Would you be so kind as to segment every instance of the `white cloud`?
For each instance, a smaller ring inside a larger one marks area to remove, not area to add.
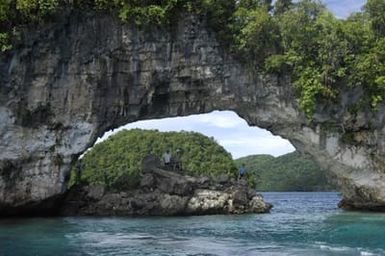
[[[275,156],[277,156],[291,152],[295,150],[289,141],[283,139],[278,136],[274,136],[266,131],[262,130],[263,133],[269,133],[266,135],[260,135],[256,132],[254,133],[250,132],[235,136],[228,139],[219,139],[218,142],[229,151],[231,152],[234,158],[237,158],[249,155],[256,154],[269,154]],[[262,129],[256,128],[249,128],[255,130],[260,130]]]
[[[217,111],[215,111],[208,115],[198,115],[194,117],[194,122],[205,124],[209,126],[220,128],[234,128],[240,125],[242,125],[246,124],[246,121],[240,118],[236,118],[239,117],[233,112],[225,111],[221,112]]]

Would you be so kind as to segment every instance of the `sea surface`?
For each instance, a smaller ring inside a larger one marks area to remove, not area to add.
[[[275,204],[271,214],[230,216],[163,217],[149,218],[98,218],[82,217],[60,218],[6,219],[0,221],[0,256],[47,255],[53,256],[68,255],[171,255],[189,256],[218,255],[241,256],[255,255],[385,255],[385,214],[371,213],[345,212],[336,207],[341,195],[337,193],[264,193],[265,200]]]

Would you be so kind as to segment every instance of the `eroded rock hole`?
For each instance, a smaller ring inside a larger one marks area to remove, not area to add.
[[[65,214],[130,215],[173,215],[260,212],[268,211],[271,207],[262,200],[252,201],[257,191],[320,191],[331,190],[335,187],[329,184],[327,176],[315,163],[298,153],[288,141],[256,127],[249,127],[247,122],[231,111],[215,111],[208,114],[195,115],[184,117],[142,121],[131,123],[109,132],[99,139],[94,146],[80,158],[71,173],[71,178],[69,182],[70,190],[63,210]],[[246,171],[244,178],[240,177],[241,165]],[[166,162],[167,153],[171,156],[170,164]]]

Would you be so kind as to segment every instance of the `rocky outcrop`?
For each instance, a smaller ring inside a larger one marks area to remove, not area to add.
[[[218,183],[205,177],[199,178],[157,168],[153,168],[146,171],[142,177],[139,188],[130,190],[123,190],[106,192],[104,187],[98,186],[78,185],[70,190],[62,203],[60,214],[68,216],[78,215],[107,216],[113,215],[128,216],[160,216],[183,215],[231,214],[256,213],[265,213],[269,212],[272,206],[268,203],[264,202],[262,196],[257,194],[255,190],[249,188],[245,180],[237,181],[238,182],[222,179],[222,183]]]
[[[208,28],[204,18],[184,15],[169,30],[156,27],[139,29],[131,24],[124,24],[117,18],[106,14],[90,12],[63,11],[62,15],[40,30],[32,29],[25,33],[19,45],[13,50],[0,56],[0,214],[11,214],[40,209],[66,191],[66,181],[73,162],[107,130],[138,120],[206,113],[215,110],[233,110],[249,123],[266,129],[289,140],[300,151],[311,155],[319,164],[333,173],[341,187],[345,204],[352,207],[379,209],[385,206],[385,157],[384,130],[385,110],[382,104],[376,112],[357,108],[356,104],[363,94],[363,90],[347,88],[334,103],[319,104],[313,119],[309,121],[299,107],[289,75],[262,75],[243,66],[222,47],[215,38],[215,33]]]

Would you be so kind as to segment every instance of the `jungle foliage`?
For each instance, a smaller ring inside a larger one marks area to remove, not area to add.
[[[156,130],[146,130],[135,129],[121,131],[110,137],[105,141],[95,145],[91,150],[87,152],[83,158],[79,160],[71,175],[70,185],[79,181],[87,183],[103,185],[109,188],[117,188],[122,178],[131,184],[128,185],[134,188],[139,180],[141,173],[141,162],[147,155],[152,154],[160,158],[168,149],[175,156],[177,148],[181,150],[180,162],[181,161],[183,170],[190,174],[214,177],[224,174],[234,177],[237,175],[237,170],[230,154],[212,139],[195,132],[160,132]],[[77,177],[78,169],[76,168],[80,168],[81,177]]]
[[[4,52],[12,48],[12,42],[18,35],[21,28],[31,24],[38,24],[50,19],[63,8],[91,8],[101,11],[108,11],[116,14],[124,21],[132,21],[141,26],[166,26],[172,24],[173,19],[188,12],[207,17],[208,23],[224,45],[250,68],[262,73],[290,74],[297,92],[300,106],[311,120],[317,105],[321,102],[332,103],[338,101],[338,94],[347,87],[360,87],[365,90],[359,106],[375,108],[385,100],[385,0],[368,0],[362,12],[355,13],[345,20],[338,19],[318,0],[301,0],[293,2],[289,0],[277,0],[273,5],[271,0],[0,0],[0,50]]]
[[[276,157],[269,155],[254,155],[241,158],[236,160],[236,163],[239,167],[243,162],[247,170],[255,180],[256,189],[259,191],[327,191],[336,190],[335,186],[329,182],[330,178],[327,176],[325,171],[321,170],[319,166],[311,160],[307,159],[298,152],[294,152],[282,156]]]

